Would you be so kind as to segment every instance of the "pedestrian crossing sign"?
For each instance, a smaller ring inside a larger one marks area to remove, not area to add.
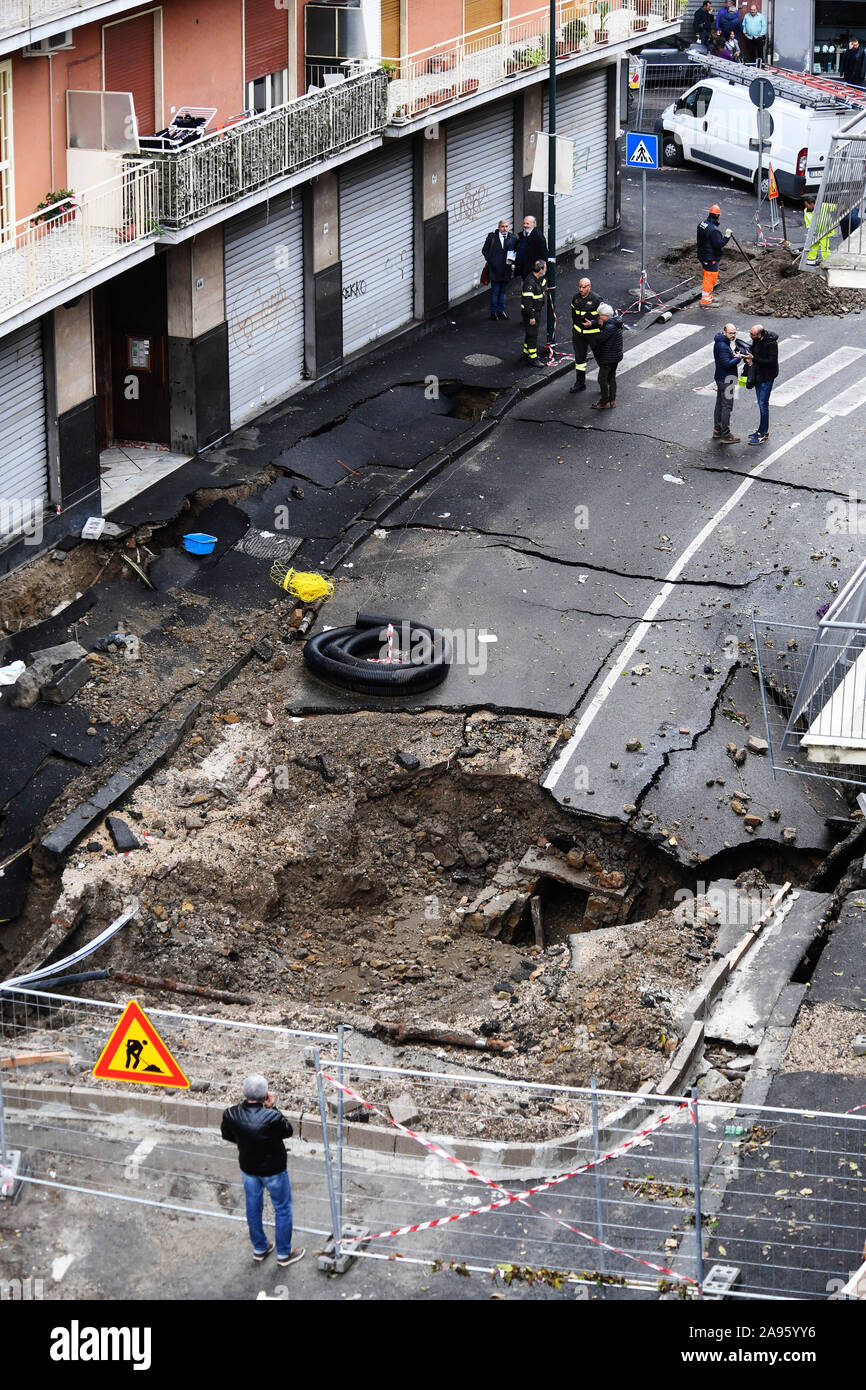
[[[627,132],[626,137],[626,156],[625,163],[627,167],[649,170],[655,170],[659,169],[658,146],[658,136],[636,132]]]
[[[182,1088],[188,1088],[190,1083],[152,1023],[136,1001],[131,1000],[122,1013],[92,1072],[94,1078]]]

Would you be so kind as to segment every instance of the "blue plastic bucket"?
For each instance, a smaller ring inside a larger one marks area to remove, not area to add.
[[[185,550],[191,554],[204,555],[210,554],[213,550],[217,541],[217,537],[204,533],[188,533],[183,537]]]

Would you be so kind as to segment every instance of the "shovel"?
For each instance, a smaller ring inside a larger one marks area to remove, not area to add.
[[[758,272],[755,266],[749,257],[745,252],[732,232],[730,238],[743,257],[763,288],[768,289],[767,285]]]

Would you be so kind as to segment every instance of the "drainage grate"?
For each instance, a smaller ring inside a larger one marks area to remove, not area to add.
[[[302,538],[263,531],[252,528],[233,547],[238,551],[252,557],[262,559],[290,559],[302,545]]]

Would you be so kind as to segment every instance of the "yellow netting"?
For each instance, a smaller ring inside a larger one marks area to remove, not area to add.
[[[294,595],[305,603],[311,603],[322,598],[330,598],[334,591],[334,581],[316,572],[303,572],[287,567],[283,562],[275,561],[270,572],[270,577],[277,586]]]

